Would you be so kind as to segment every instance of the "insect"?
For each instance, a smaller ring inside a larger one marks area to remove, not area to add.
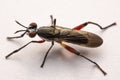
[[[35,23],[34,22],[29,25],[29,27],[27,27],[17,21],[14,21],[18,24],[26,29],[27,30],[19,30],[14,33],[23,32],[25,32],[19,36],[11,37],[7,37],[7,39],[9,39],[22,38],[26,33],[31,38],[35,37],[37,34],[40,38],[41,37],[42,40],[35,41],[31,41],[26,44],[18,49],[15,50],[9,54],[5,57],[6,59],[10,57],[12,55],[16,53],[31,43],[42,43],[46,41],[51,41],[51,45],[47,52],[46,52],[45,56],[41,65],[41,67],[43,67],[46,60],[47,56],[49,52],[52,48],[54,46],[54,42],[57,42],[58,43],[67,50],[70,51],[70,52],[82,57],[94,64],[95,64],[100,71],[105,75],[107,74],[97,63],[88,58],[83,55],[79,54],[81,53],[79,52],[73,48],[63,42],[66,42],[71,43],[83,46],[88,47],[94,48],[100,46],[103,42],[102,38],[95,34],[90,32],[79,30],[81,29],[88,25],[88,24],[92,24],[97,26],[101,29],[104,30],[112,26],[116,25],[116,23],[115,22],[103,28],[99,24],[92,22],[89,21],[77,26],[72,29],[64,27],[58,26],[56,24],[56,19],[54,19],[52,15],[50,15],[51,21],[51,25],[49,26],[43,26],[39,28],[37,28],[37,24]]]

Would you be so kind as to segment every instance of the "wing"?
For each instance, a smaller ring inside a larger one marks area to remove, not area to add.
[[[88,42],[88,41],[87,37],[84,36],[81,31],[69,29],[70,28],[65,28],[59,27],[60,29],[60,34],[59,38],[62,42],[63,41],[76,44],[87,44]]]
[[[75,34],[73,35],[71,35],[61,36],[62,40],[70,43],[79,44],[87,44],[88,43],[88,39],[84,36],[80,34],[79,35]]]
[[[104,41],[100,38],[102,37],[99,37],[99,36],[95,34],[90,32],[83,31],[79,30],[81,31],[76,30],[66,29],[61,29],[59,38],[61,42],[62,41],[63,41],[75,44],[88,47],[96,47],[100,46],[103,42]]]

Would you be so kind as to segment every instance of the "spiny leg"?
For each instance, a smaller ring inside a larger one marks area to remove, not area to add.
[[[105,27],[103,27],[97,23],[93,22],[89,22],[91,21],[87,22],[86,22],[80,25],[73,28],[73,30],[79,30],[88,25],[88,24],[92,24],[97,26],[101,29],[103,30],[113,26],[117,24],[115,22]]]
[[[31,41],[26,44],[18,49],[15,50],[9,54],[5,57],[6,59],[10,57],[12,55],[16,53],[22,49],[24,48],[31,43],[41,43],[45,42],[45,40],[41,40],[39,41]]]
[[[95,62],[88,58],[84,56],[79,54],[78,56],[80,56],[91,62],[96,65],[101,72],[105,75],[107,75],[107,73]]]
[[[14,34],[25,31],[27,30],[16,30],[18,31],[14,32]]]
[[[49,52],[52,48],[54,44],[54,41],[52,41],[52,44],[46,53],[42,63],[41,66],[42,69],[44,65],[48,54]],[[57,20],[52,18],[54,17],[51,15],[50,14],[51,22],[51,27],[55,28],[54,29],[54,33],[55,33],[56,21]]]
[[[56,19],[54,19],[54,24],[53,22],[54,29],[56,26]]]
[[[51,21],[51,27],[55,28],[54,29],[54,33],[55,33],[56,25],[56,20],[55,18],[54,20],[52,15],[50,15]]]
[[[51,21],[51,26],[55,25],[54,24],[54,20],[52,15],[50,15]]]
[[[42,63],[41,66],[42,69],[44,65],[48,54],[50,50],[51,50],[54,45],[54,41],[52,41],[52,44],[46,53]]]
[[[96,65],[99,70],[105,75],[107,74],[97,63],[88,58],[83,55],[81,55],[78,51],[71,47],[63,43],[60,43],[64,48],[73,53],[84,58],[85,59]]]
[[[50,15],[51,21],[51,27],[54,27],[55,29],[56,25],[56,19],[54,19],[52,15]]]
[[[26,30],[19,30],[15,32],[15,34],[19,32],[26,31],[24,33],[19,36],[11,37],[7,37],[7,39],[9,39],[20,38],[24,36],[28,31]],[[15,20],[16,23],[23,27],[27,29],[28,28],[17,21]]]
[[[23,37],[26,33],[28,31],[25,32],[19,36],[11,37],[7,37],[7,39],[12,39],[19,38]]]

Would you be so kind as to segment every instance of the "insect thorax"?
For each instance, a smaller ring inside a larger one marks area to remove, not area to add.
[[[46,26],[42,26],[44,27],[40,27],[37,32],[38,36],[39,36],[47,40],[55,40],[53,39],[59,37],[60,31],[59,30],[52,27]]]

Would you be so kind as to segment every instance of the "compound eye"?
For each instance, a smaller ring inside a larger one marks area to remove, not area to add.
[[[29,26],[29,29],[32,29],[37,28],[37,24],[33,22],[33,24],[32,22]]]
[[[31,37],[32,38],[36,36],[36,32],[32,32],[28,34],[30,38]]]

